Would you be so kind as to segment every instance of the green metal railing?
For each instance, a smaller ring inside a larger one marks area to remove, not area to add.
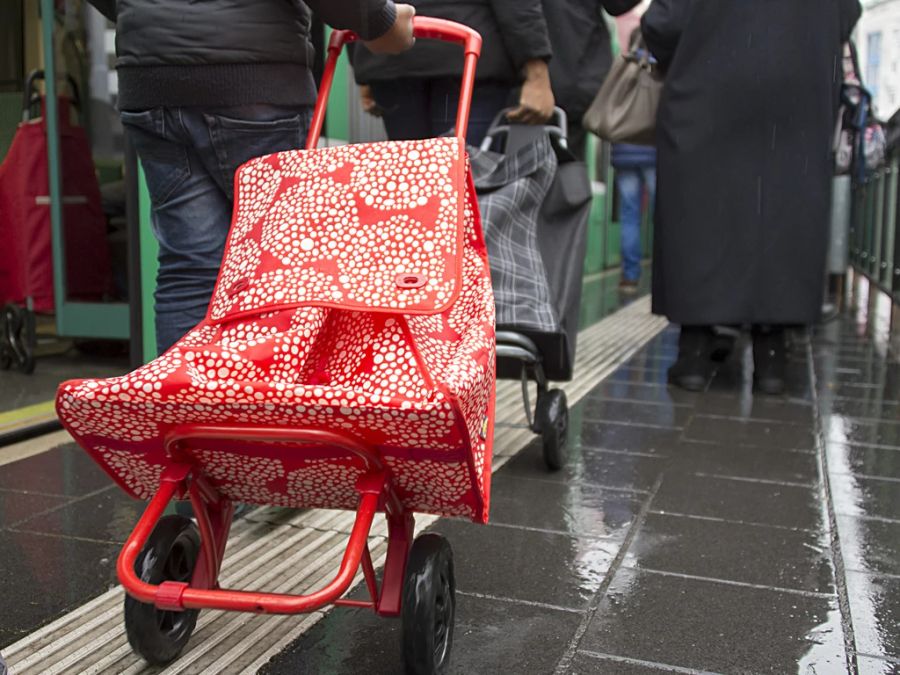
[[[900,239],[896,232],[900,217],[900,144],[891,150],[884,166],[853,186],[849,243],[850,262],[854,270],[863,274],[897,301],[900,301]]]

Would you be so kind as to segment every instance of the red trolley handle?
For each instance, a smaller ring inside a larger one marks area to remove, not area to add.
[[[414,36],[418,38],[427,38],[456,43],[464,47],[464,63],[461,87],[455,127],[455,136],[464,140],[469,117],[477,60],[480,54],[482,39],[479,33],[470,27],[448,20],[429,17],[413,17]],[[310,128],[307,137],[306,149],[313,149],[317,146],[324,122],[326,106],[333,80],[337,60],[345,44],[359,40],[358,36],[351,31],[336,30],[331,33],[328,48],[328,54]]]

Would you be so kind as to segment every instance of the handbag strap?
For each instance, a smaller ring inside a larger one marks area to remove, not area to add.
[[[643,68],[655,68],[659,64],[647,46],[642,33],[638,38],[632,42],[627,53],[623,53],[623,58],[628,61],[640,64]]]

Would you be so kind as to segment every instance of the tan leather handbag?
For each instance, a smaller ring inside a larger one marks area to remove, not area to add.
[[[633,50],[618,57],[599,91],[582,120],[585,129],[610,142],[644,145],[655,145],[656,116],[663,85],[663,79],[656,63],[641,39]]]

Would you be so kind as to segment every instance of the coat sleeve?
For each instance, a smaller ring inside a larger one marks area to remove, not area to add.
[[[641,22],[641,28],[646,43],[650,51],[665,69],[672,61],[682,33],[687,23],[691,4],[691,0],[653,0],[647,11],[643,16]]]
[[[601,5],[606,12],[613,16],[621,16],[640,4],[641,0],[601,0]]]
[[[862,9],[859,0],[839,0],[839,7],[841,27],[841,38],[842,42],[847,42],[850,38],[852,32],[857,22],[861,15]]]
[[[110,21],[115,22],[117,14],[116,0],[88,0],[89,4],[91,5],[107,18]]]
[[[504,47],[518,71],[528,61],[536,59],[549,59],[552,53],[547,26],[540,0],[490,0],[490,5],[498,24]]]
[[[324,22],[334,28],[351,30],[364,40],[371,40],[379,37],[388,31],[393,25],[396,18],[396,9],[393,0],[303,0]]]

